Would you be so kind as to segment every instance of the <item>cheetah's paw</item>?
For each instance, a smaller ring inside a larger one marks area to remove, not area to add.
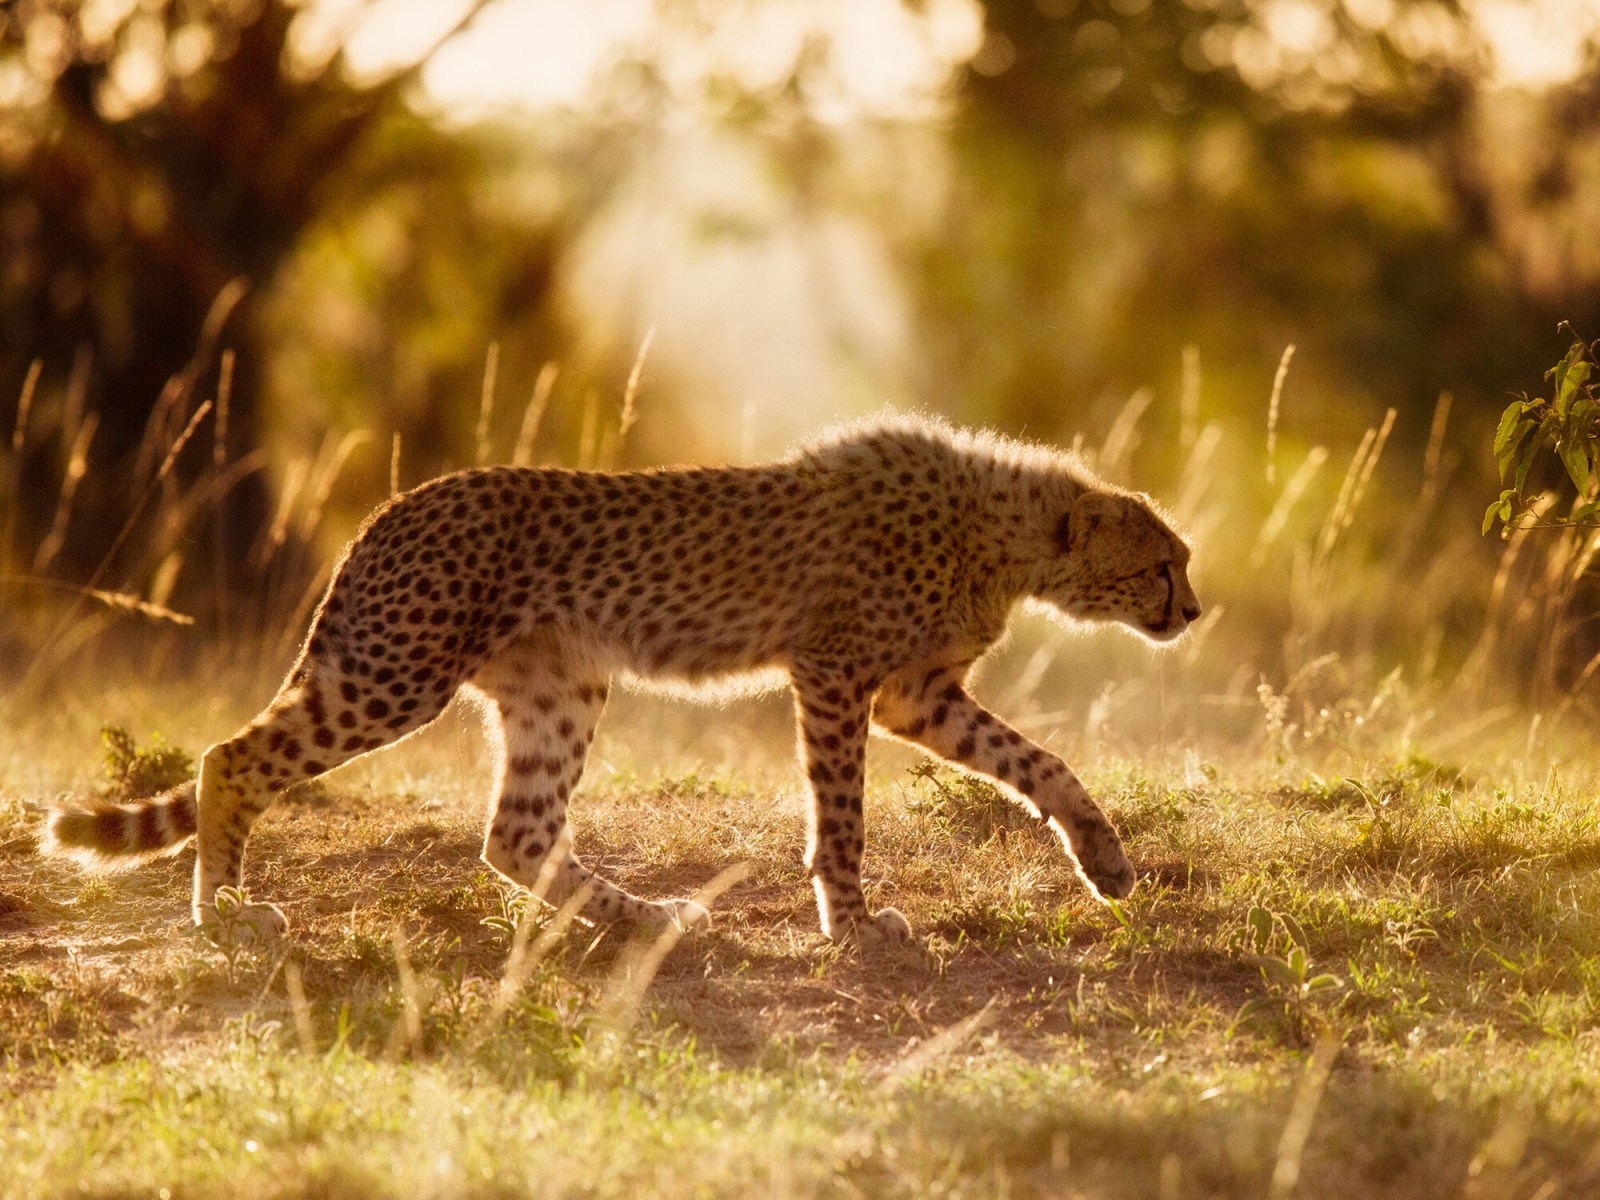
[[[709,927],[710,917],[708,910],[696,901],[684,899],[673,899],[661,902],[661,907],[665,915],[665,925],[677,928],[682,933],[692,933],[701,931]]]
[[[901,913],[892,908],[886,908],[832,932],[833,940],[865,950],[875,950],[880,948],[909,946],[914,940],[910,924]]]
[[[196,924],[201,934],[217,945],[228,946],[243,944],[269,944],[282,938],[288,931],[287,917],[274,905],[263,902],[241,903],[203,906],[196,911]]]
[[[1081,873],[1101,898],[1124,899],[1132,893],[1136,880],[1135,870],[1119,846],[1113,844],[1100,848],[1096,856],[1080,864]]]

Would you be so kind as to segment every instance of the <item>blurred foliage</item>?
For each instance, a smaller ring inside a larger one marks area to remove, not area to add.
[[[1600,262],[1574,262],[1537,290],[1508,227],[1537,191],[1545,208],[1573,201],[1571,172],[1581,160],[1577,112],[1552,99],[1534,135],[1516,147],[1491,142],[1483,47],[1463,7],[1423,0],[1378,4],[1208,0],[1207,4],[988,0],[989,37],[971,65],[955,136],[963,161],[960,198],[927,254],[934,285],[923,289],[941,353],[933,377],[946,379],[961,362],[981,362],[973,403],[1000,406],[1048,429],[1059,424],[1054,396],[1126,392],[1176,374],[1178,346],[1197,344],[1210,364],[1253,364],[1258,397],[1282,345],[1300,346],[1296,369],[1340,399],[1428,412],[1441,390],[1488,402],[1526,377],[1558,318],[1600,308]],[[1019,329],[980,316],[1004,306]],[[1521,178],[1494,177],[1489,160],[1520,170]],[[1410,421],[1401,436],[1422,438],[1426,421]]]
[[[97,790],[98,795],[118,800],[133,800],[151,796],[190,781],[195,775],[195,764],[191,756],[179,748],[171,746],[158,732],[146,747],[139,747],[131,733],[122,726],[105,726],[101,732],[104,760],[102,783]]]
[[[27,0],[1,16],[0,233],[6,242],[0,286],[0,378],[15,397],[33,360],[43,365],[27,428],[18,420],[22,540],[38,539],[53,515],[68,448],[82,441],[72,533],[63,543],[59,569],[75,578],[109,567],[135,581],[155,570],[142,539],[129,540],[122,561],[106,565],[130,498],[150,482],[151,469],[207,395],[227,400],[214,437],[196,438],[165,486],[182,488],[225,461],[241,466],[213,481],[232,565],[243,574],[247,552],[265,528],[272,500],[249,455],[261,442],[262,378],[279,346],[306,332],[298,319],[272,320],[271,290],[312,229],[377,206],[427,222],[437,211],[453,213],[445,229],[461,228],[475,216],[470,194],[489,146],[438,128],[407,102],[426,55],[375,80],[354,80],[337,51],[319,61],[297,52],[292,36],[300,5],[280,2],[86,4]],[[504,254],[518,257],[515,279],[499,279],[490,296],[524,306],[542,292],[549,254],[542,229],[500,224],[483,228],[482,237],[505,234]],[[219,348],[237,351],[226,384],[219,377]]]

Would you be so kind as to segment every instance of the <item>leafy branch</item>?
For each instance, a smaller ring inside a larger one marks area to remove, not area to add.
[[[1554,452],[1577,492],[1574,507],[1566,516],[1542,515],[1539,525],[1600,527],[1600,418],[1600,381],[1596,377],[1598,343],[1586,343],[1576,335],[1566,354],[1544,377],[1551,383],[1551,397],[1532,399],[1524,395],[1504,409],[1493,444],[1501,482],[1507,485],[1485,514],[1482,532],[1487,534],[1499,521],[1505,537],[1535,510],[1537,495],[1529,496],[1527,482],[1533,464],[1544,454]],[[1561,327],[1572,335],[1570,324]]]

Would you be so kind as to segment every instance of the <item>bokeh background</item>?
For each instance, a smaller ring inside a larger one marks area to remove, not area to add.
[[[486,461],[620,467],[768,457],[821,425],[892,405],[1078,448],[1107,476],[1152,491],[1195,536],[1206,623],[1173,654],[1101,634],[1074,643],[1027,619],[994,686],[1019,720],[1149,747],[1200,735],[1282,753],[1413,742],[1463,754],[1488,734],[1590,727],[1599,640],[1587,533],[1479,534],[1484,505],[1498,492],[1489,440],[1509,394],[1537,390],[1574,330],[1600,337],[1600,3],[1582,0],[20,0],[0,11],[0,440],[0,675],[13,704],[106,670],[282,672],[339,548],[374,502],[443,471]]]

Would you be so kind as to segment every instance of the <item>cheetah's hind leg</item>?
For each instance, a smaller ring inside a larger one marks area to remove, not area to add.
[[[373,695],[371,685],[328,664],[309,659],[299,667],[265,711],[231,739],[211,747],[202,759],[196,796],[197,852],[193,905],[194,924],[218,943],[239,938],[270,941],[287,931],[288,922],[277,906],[229,894],[218,908],[218,889],[240,889],[245,842],[255,821],[287,786],[317,777],[356,756],[399,739],[437,717],[456,687],[448,672],[435,672],[422,684],[402,678],[384,699]]]
[[[500,652],[472,681],[492,702],[498,718],[496,775],[498,796],[486,830],[483,860],[498,873],[557,907],[583,889],[589,893],[578,914],[595,924],[634,923],[652,928],[694,929],[709,923],[706,908],[691,900],[647,901],[631,894],[594,873],[571,850],[566,808],[584,770],[588,750],[608,694],[606,676],[564,646],[554,633],[537,633]]]

